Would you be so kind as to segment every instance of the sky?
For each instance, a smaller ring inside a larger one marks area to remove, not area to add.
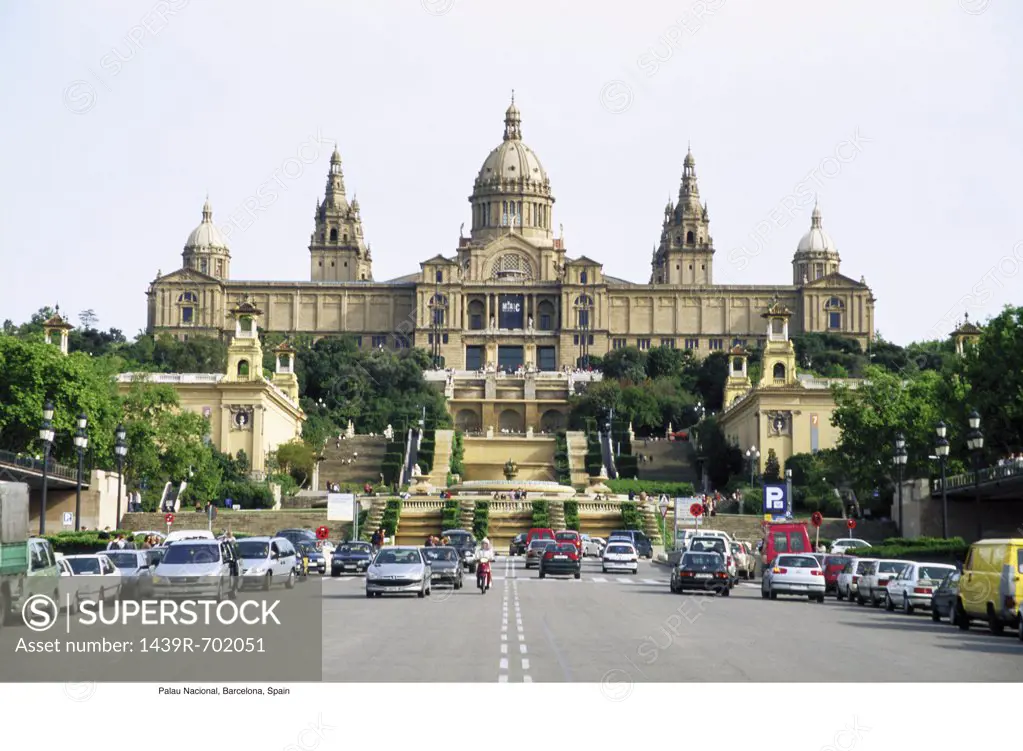
[[[233,279],[309,280],[309,237],[335,140],[340,148],[348,196],[357,195],[378,281],[418,271],[420,260],[455,253],[461,224],[472,223],[468,198],[481,163],[501,139],[511,89],[522,114],[522,136],[543,161],[555,195],[553,226],[562,225],[569,255],[594,258],[613,276],[646,283],[667,199],[677,196],[687,145],[691,143],[716,249],[715,283],[790,284],[792,252],[809,226],[815,193],[847,276],[866,279],[876,297],[876,330],[897,344],[945,336],[965,314],[981,322],[1008,304],[1023,304],[1023,213],[1017,210],[1023,116],[1019,37],[1023,5],[1006,0],[830,0],[646,0],[632,4],[583,4],[575,0],[521,0],[513,4],[466,0],[230,2],[183,0],[60,3],[0,1],[0,67],[5,97],[0,133],[0,319],[25,320],[41,306],[58,304],[70,316],[91,308],[101,329],[116,327],[133,337],[146,323],[146,288],[156,275],[180,268],[183,241],[198,222],[208,192],[217,224],[229,235]],[[277,196],[254,217],[243,208],[271,180]]]

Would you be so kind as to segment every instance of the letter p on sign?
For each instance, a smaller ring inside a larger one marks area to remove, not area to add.
[[[783,514],[786,510],[786,490],[784,486],[774,485],[764,485],[764,514]]]

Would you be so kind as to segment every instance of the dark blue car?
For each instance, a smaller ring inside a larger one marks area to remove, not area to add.
[[[333,551],[331,563],[331,576],[336,577],[345,573],[360,574],[365,573],[373,557],[373,548],[369,543],[361,542],[347,542],[340,545]]]

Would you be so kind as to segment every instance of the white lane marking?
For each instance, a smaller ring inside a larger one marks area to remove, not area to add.
[[[608,579],[601,577],[595,577],[588,581],[591,581],[595,583],[607,583]]]
[[[662,582],[658,580],[648,579],[643,579],[642,582],[646,584],[658,584],[662,583]]]
[[[524,633],[520,630],[517,635],[519,641],[524,641]]]
[[[527,647],[525,643],[519,645],[520,653],[524,655],[527,651]]]
[[[499,665],[499,669],[503,671],[507,671],[508,669],[508,659],[506,658],[502,658]]]
[[[501,644],[501,653],[503,654],[507,654],[508,652],[508,646],[505,642],[504,644]]]
[[[522,664],[522,668],[524,671],[529,669],[529,659],[527,658],[522,658],[521,662]]]
[[[502,633],[501,636],[501,640],[503,641],[507,641],[507,633]]]
[[[634,580],[622,577],[618,577],[616,581],[622,584],[632,584]]]
[[[523,682],[526,683],[531,683],[533,682],[531,677],[527,675],[523,675]]]
[[[504,674],[500,674],[498,680],[501,683],[507,683],[508,681],[508,675]]]

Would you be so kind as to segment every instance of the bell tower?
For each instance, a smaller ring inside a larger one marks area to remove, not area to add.
[[[730,350],[728,372],[724,388],[724,408],[728,408],[737,400],[752,390],[753,386],[747,370],[748,356],[748,351],[740,346],[735,346]]]
[[[763,373],[760,385],[769,387],[788,386],[793,385],[797,382],[796,371],[796,355],[794,346],[789,337],[789,323],[792,313],[778,301],[774,301],[762,316],[767,322],[767,336],[763,354]]]
[[[230,382],[258,382],[262,380],[263,350],[259,339],[257,322],[262,311],[247,301],[244,301],[230,311],[230,315],[235,321],[235,334],[228,347],[226,380]]]
[[[67,355],[69,350],[69,333],[74,327],[70,324],[60,315],[59,306],[57,306],[53,315],[43,323],[44,335],[47,342],[53,345],[58,346],[62,354]]]
[[[299,385],[295,369],[295,360],[296,350],[285,340],[274,349],[275,359],[275,371],[272,382],[297,404],[299,399]]]
[[[371,252],[364,242],[359,204],[356,197],[349,203],[347,199],[342,170],[340,154],[336,146],[330,161],[324,200],[317,202],[314,229],[310,239],[311,267],[311,280],[319,282],[330,281],[372,281]]]
[[[706,203],[701,203],[695,166],[695,160],[690,148],[684,160],[682,180],[676,205],[669,200],[665,210],[660,243],[654,253],[652,265],[651,284],[690,285],[710,285],[713,280],[713,243],[709,230],[709,215]]]

